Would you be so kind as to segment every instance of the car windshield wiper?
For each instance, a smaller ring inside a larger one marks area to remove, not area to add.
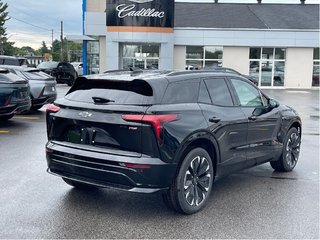
[[[116,102],[115,101],[110,99],[99,97],[92,97],[92,98],[94,102],[95,103],[100,104],[104,104],[112,102]]]

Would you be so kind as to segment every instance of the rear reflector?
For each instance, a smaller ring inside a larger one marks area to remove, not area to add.
[[[162,143],[161,134],[163,123],[169,122],[173,121],[177,119],[177,115],[175,114],[168,114],[164,115],[122,115],[122,118],[127,121],[142,122],[148,123],[152,125],[155,131],[156,136],[160,144]]]
[[[60,111],[61,108],[53,104],[49,104],[46,109],[46,112],[49,113],[58,113],[56,112]]]
[[[147,169],[151,168],[151,165],[143,164],[126,163],[125,163],[120,163],[121,166],[130,168],[139,169]]]

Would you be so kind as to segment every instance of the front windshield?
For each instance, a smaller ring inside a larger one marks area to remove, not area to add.
[[[49,62],[43,62],[38,65],[37,68],[56,68],[58,66],[58,62],[51,61]]]

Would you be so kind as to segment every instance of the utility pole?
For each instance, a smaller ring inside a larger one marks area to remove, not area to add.
[[[52,56],[50,57],[53,57],[53,35],[54,37],[53,33],[54,35],[54,31],[52,28],[51,33],[51,38],[52,42],[51,53]]]
[[[63,61],[63,21],[61,21],[61,48],[60,57],[60,61]]]

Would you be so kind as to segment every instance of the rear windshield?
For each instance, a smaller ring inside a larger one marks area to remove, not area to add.
[[[51,80],[52,78],[51,76],[40,71],[26,71],[21,73],[28,79],[35,80],[45,80],[50,78]]]
[[[8,58],[0,58],[0,65],[7,65],[16,66],[20,66],[19,61],[18,59],[10,58],[6,59]]]
[[[107,105],[151,105],[156,103],[155,100],[152,87],[146,82],[142,80],[124,81],[118,81],[96,80],[86,80],[82,78],[78,80],[68,93],[65,98],[69,100],[90,103],[94,103],[93,98],[100,98],[108,101]]]

